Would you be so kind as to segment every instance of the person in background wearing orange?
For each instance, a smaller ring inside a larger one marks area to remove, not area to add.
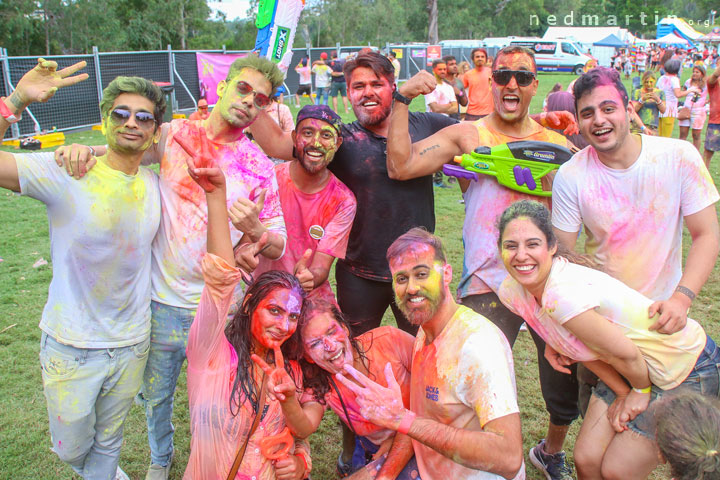
[[[202,98],[198,100],[197,107],[197,111],[192,113],[189,118],[189,120],[204,120],[208,118],[210,114],[208,103],[206,99]]]

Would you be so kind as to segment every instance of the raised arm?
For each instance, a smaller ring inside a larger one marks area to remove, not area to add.
[[[18,83],[16,88],[8,98],[4,99],[4,106],[2,110],[10,113],[16,117],[20,117],[25,108],[35,102],[47,102],[59,88],[73,85],[88,78],[88,74],[84,73],[76,76],[70,76],[86,66],[86,62],[82,61],[61,70],[57,70],[57,63],[39,58],[38,63],[34,68],[24,74]],[[0,187],[19,192],[20,188],[17,167],[13,154],[6,152],[0,152]],[[7,120],[4,113],[0,118],[0,138],[3,138],[11,123]]]
[[[289,132],[284,132],[280,127],[270,116],[266,111],[261,111],[257,116],[252,126],[253,138],[262,149],[268,156],[286,160],[293,160],[293,143]]]
[[[446,163],[452,160],[454,156],[465,153],[462,147],[464,143],[468,145],[477,145],[477,134],[476,127],[469,123],[463,123],[452,125],[419,142],[412,143],[409,132],[409,106],[395,100],[390,118],[387,146],[387,167],[390,178],[398,180],[406,180],[431,174],[437,171]],[[400,87],[398,91],[401,95],[411,99],[419,95],[428,93],[435,88],[435,80],[434,76],[425,71],[421,71]]]

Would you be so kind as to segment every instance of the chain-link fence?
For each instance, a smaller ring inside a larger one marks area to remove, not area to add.
[[[171,101],[174,112],[193,111],[200,93],[197,66],[196,51],[174,51],[170,47],[163,51],[99,53],[95,47],[92,55],[49,56],[44,58],[56,61],[59,69],[84,60],[88,66],[82,71],[89,75],[89,79],[68,89],[60,89],[50,102],[43,104],[33,104],[24,113],[21,121],[13,125],[5,135],[6,139],[31,135],[40,131],[83,129],[101,122],[99,106],[102,90],[118,75],[139,76],[158,82],[167,82],[174,85]],[[7,96],[22,76],[37,63],[37,57],[8,57],[6,49],[0,48],[0,96]],[[401,65],[400,80],[406,80],[422,69],[428,69],[426,53],[427,44],[412,44],[408,45],[386,45],[383,50],[402,49],[402,55],[398,55]],[[343,46],[339,44],[331,47],[294,49],[292,65],[296,65],[303,57],[308,56],[312,62],[320,58],[321,53],[337,50],[341,58],[367,47],[359,46]],[[455,48],[442,49],[442,55],[454,55],[459,62],[470,59],[471,48]],[[290,67],[284,83],[292,95],[299,86],[299,75]],[[245,54],[249,51],[202,51],[212,53]],[[488,51],[491,57],[495,52]]]

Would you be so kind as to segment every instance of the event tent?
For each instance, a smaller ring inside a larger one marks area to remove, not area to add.
[[[611,34],[599,41],[593,43],[593,47],[594,46],[615,47],[616,48],[626,47],[628,45],[613,34]]]
[[[659,44],[680,45],[688,45],[690,42],[687,40],[676,35],[672,33],[662,36],[654,41]]]

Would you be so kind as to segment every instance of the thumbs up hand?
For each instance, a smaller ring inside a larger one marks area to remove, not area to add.
[[[256,242],[265,230],[259,219],[259,216],[263,209],[267,190],[263,188],[255,202],[248,198],[238,198],[230,208],[228,212],[231,220],[236,229],[248,235],[252,241]]]
[[[311,249],[307,249],[301,258],[296,264],[294,270],[294,274],[300,282],[302,287],[307,293],[314,289],[314,278],[313,274],[307,266],[313,253]]]

